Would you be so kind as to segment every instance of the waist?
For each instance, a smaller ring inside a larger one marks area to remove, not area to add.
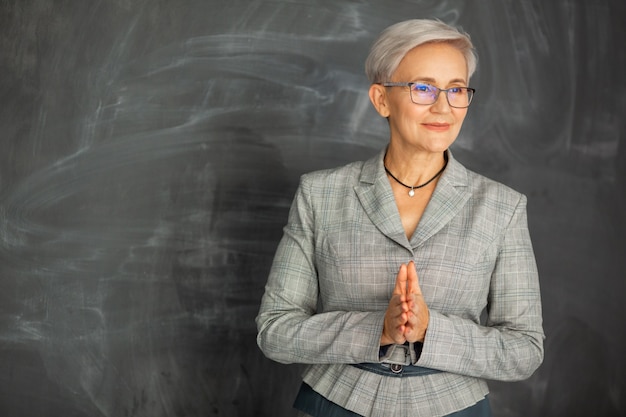
[[[398,377],[408,377],[429,375],[442,372],[439,370],[413,365],[403,365],[384,363],[360,363],[350,365],[357,368],[385,376]]]

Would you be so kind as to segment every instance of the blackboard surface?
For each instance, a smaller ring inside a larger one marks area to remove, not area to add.
[[[626,8],[622,1],[543,0],[403,1],[368,2],[340,0],[278,1],[102,1],[2,0],[0,8],[0,416],[292,416],[291,402],[298,386],[300,367],[280,365],[265,359],[256,346],[254,321],[270,264],[300,173],[370,157],[387,143],[386,125],[369,105],[363,63],[372,40],[386,25],[412,17],[434,17],[461,26],[473,36],[481,60],[472,84],[479,91],[453,152],[468,167],[511,186],[529,196],[529,221],[540,271],[547,338],[545,362],[530,380],[516,383],[490,383],[493,408],[496,416],[626,416],[625,318],[626,238],[626,55],[624,51]]]

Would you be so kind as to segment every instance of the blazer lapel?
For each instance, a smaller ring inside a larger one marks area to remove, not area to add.
[[[420,246],[452,220],[465,205],[472,194],[468,190],[468,178],[466,169],[452,157],[451,151],[448,151],[449,162],[437,185],[414,234],[411,239],[411,245],[414,249]]]
[[[383,161],[384,150],[376,157],[364,162],[360,179],[360,184],[354,188],[364,210],[374,225],[386,236],[409,250],[412,250],[401,223],[400,218],[391,187],[384,174]]]
[[[409,242],[405,235],[391,187],[384,173],[383,162],[384,150],[378,156],[365,162],[362,169],[359,185],[355,187],[355,191],[365,211],[372,222],[384,235],[411,251],[421,245],[440,230],[454,218],[467,202],[471,195],[467,188],[468,178],[466,169],[454,159],[450,151],[448,151],[449,163],[441,177],[415,232]]]

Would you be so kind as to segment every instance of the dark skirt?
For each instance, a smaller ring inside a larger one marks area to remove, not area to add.
[[[297,396],[294,405],[297,410],[304,412],[314,417],[362,417],[362,416],[346,409],[330,401],[315,391],[308,385],[303,383]],[[492,417],[489,401],[487,397],[472,406],[445,416],[446,417]]]

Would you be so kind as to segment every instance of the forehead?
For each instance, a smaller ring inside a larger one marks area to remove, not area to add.
[[[439,83],[448,83],[454,80],[459,81],[467,81],[468,75],[468,66],[464,55],[460,50],[448,43],[439,42],[437,43],[429,43],[415,47],[408,52],[401,61],[394,73],[394,80],[403,81],[435,80]]]

